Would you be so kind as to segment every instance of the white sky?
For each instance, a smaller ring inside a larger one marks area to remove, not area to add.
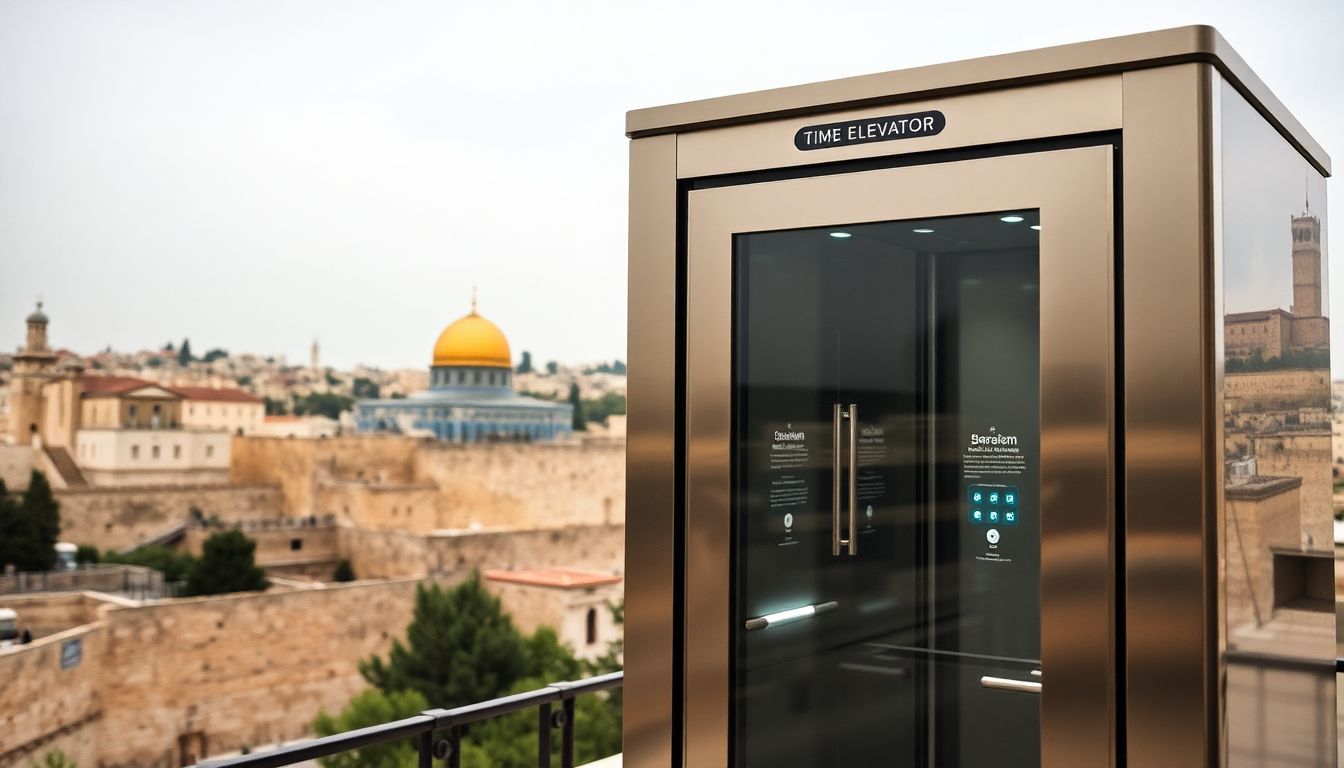
[[[47,301],[53,343],[82,352],[150,347],[188,336],[197,352],[216,346],[305,360],[312,337],[320,338],[325,364],[423,367],[439,328],[467,310],[472,283],[480,285],[481,309],[537,360],[584,361],[625,357],[626,109],[1195,23],[1213,23],[1344,168],[1343,1],[1177,2],[782,2],[438,2],[0,0],[0,349],[20,345],[23,320],[38,293]],[[1341,222],[1341,191],[1330,199],[1331,217]],[[1338,287],[1333,317],[1344,319]]]

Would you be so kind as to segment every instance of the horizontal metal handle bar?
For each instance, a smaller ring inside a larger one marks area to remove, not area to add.
[[[981,687],[992,689],[1035,694],[1040,694],[1042,690],[1042,683],[1038,682],[988,676],[982,676],[980,680]]]
[[[753,631],[765,629],[769,627],[810,618],[818,614],[832,610],[838,607],[838,601],[831,601],[823,603],[803,606],[748,619],[744,622],[744,626],[747,631]]]

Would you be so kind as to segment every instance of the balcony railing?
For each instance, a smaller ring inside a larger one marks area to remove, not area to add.
[[[200,763],[200,768],[274,768],[413,737],[417,740],[418,768],[431,768],[435,759],[445,761],[447,768],[460,768],[460,749],[463,727],[472,723],[535,708],[537,712],[538,754],[537,765],[541,768],[550,768],[553,737],[558,735],[560,747],[560,768],[574,768],[574,700],[581,695],[621,687],[624,672],[618,671],[573,682],[552,683],[544,688],[450,709],[431,709],[405,719],[306,741],[265,752]]]

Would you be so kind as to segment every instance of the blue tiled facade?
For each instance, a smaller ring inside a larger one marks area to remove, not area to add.
[[[430,373],[431,388],[404,399],[368,399],[355,403],[357,430],[363,433],[432,434],[436,439],[458,443],[504,440],[545,441],[570,438],[572,430],[572,407],[567,403],[552,402],[517,394],[512,387],[512,372],[504,367],[433,366]]]

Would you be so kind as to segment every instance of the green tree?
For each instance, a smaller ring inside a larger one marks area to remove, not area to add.
[[[356,580],[356,576],[351,563],[348,559],[341,559],[338,563],[333,574],[333,581],[338,582],[348,582]]]
[[[265,402],[264,407],[266,415],[284,415],[288,413],[288,408],[284,400],[273,399],[269,397],[264,397]]]
[[[572,406],[572,428],[576,431],[585,431],[587,422],[584,412],[584,406],[581,398],[578,384],[575,381],[571,386],[568,399],[569,404]]]
[[[194,359],[191,350],[190,344],[188,339],[184,338],[184,340],[178,351],[178,364],[184,367],[190,364]]]
[[[17,501],[0,484],[0,566],[12,563],[19,571],[37,571],[52,570],[56,561],[55,546],[60,532],[59,505],[43,473],[33,469],[30,475],[29,486]]]
[[[204,543],[202,557],[190,573],[187,580],[186,595],[208,595],[267,589],[268,584],[263,571],[254,564],[255,542],[245,536],[242,532],[235,529],[212,534]]]
[[[126,553],[120,553],[109,550],[102,556],[102,561],[108,563],[136,565],[163,572],[165,582],[186,582],[198,564],[198,559],[189,553],[177,551],[163,545],[150,545],[141,547]]]
[[[583,400],[584,413],[587,420],[606,424],[609,416],[614,414],[618,415],[626,413],[626,395],[613,392],[607,392],[597,398]]]
[[[334,375],[330,368],[325,370],[324,377],[328,386],[338,386],[340,383],[340,379]]]
[[[314,722],[314,732],[319,736],[327,736],[351,730],[377,725],[412,716],[428,708],[425,699],[420,693],[410,690],[387,693],[371,687],[354,697],[339,714],[333,717],[324,711],[320,712]],[[416,748],[411,738],[398,741],[375,745],[319,759],[322,768],[410,768],[416,765]]]
[[[213,348],[215,349],[208,350],[201,359],[203,363],[210,363],[216,360],[226,358],[228,357],[228,353],[226,350],[219,348]]]
[[[35,761],[30,760],[29,763],[30,768],[77,768],[77,764],[60,749],[56,749],[45,753],[40,763]]]
[[[545,366],[546,371],[548,375],[555,375],[558,371],[558,363],[555,361],[548,361]]]
[[[354,402],[352,398],[332,393],[322,393],[312,392],[301,399],[295,398],[293,412],[297,415],[321,415],[337,420],[342,412],[350,409]]]
[[[360,399],[376,399],[380,397],[380,387],[372,380],[365,377],[356,377],[352,384],[352,393],[355,398]]]
[[[376,656],[360,664],[358,668],[367,681],[386,693],[409,689],[418,691],[434,707],[454,707],[499,696],[529,671],[524,639],[501,608],[500,601],[485,590],[478,573],[473,572],[469,579],[447,590],[435,584],[417,586],[413,619],[407,630],[406,643],[395,639],[386,661]]]
[[[521,359],[516,369],[517,373],[522,374],[531,373],[533,370],[532,360],[530,351],[524,350],[521,354]]]
[[[78,545],[75,560],[77,564],[96,564],[100,562],[100,555],[98,550],[95,546],[87,545]]]

